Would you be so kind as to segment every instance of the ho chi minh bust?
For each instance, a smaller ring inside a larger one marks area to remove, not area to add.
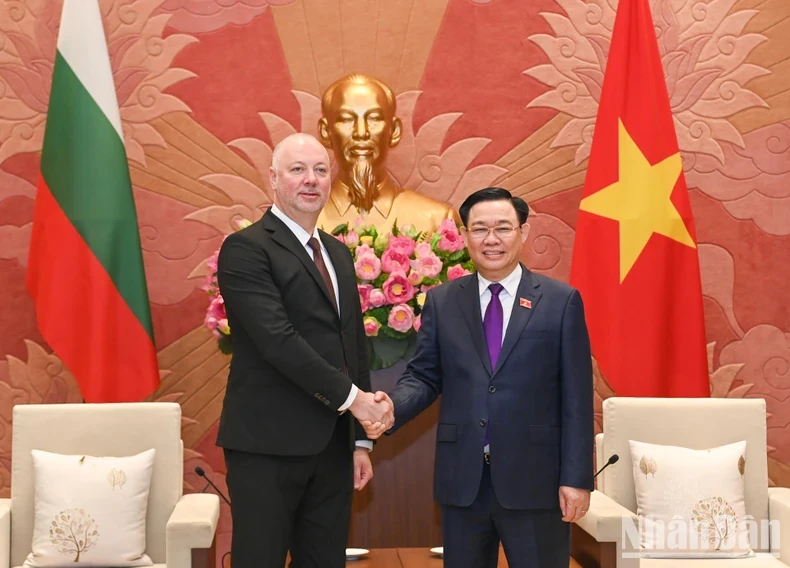
[[[387,173],[386,162],[388,151],[399,143],[402,132],[402,124],[396,113],[396,102],[392,90],[379,80],[363,75],[356,74],[343,77],[328,87],[322,99],[322,116],[318,124],[319,139],[333,153],[338,166],[338,174],[331,187],[329,199],[318,220],[318,225],[329,231],[344,222],[352,225],[360,217],[381,231],[388,232],[396,219],[399,226],[411,224],[419,231],[435,232],[444,218],[458,219],[457,213],[447,204],[398,186]]]

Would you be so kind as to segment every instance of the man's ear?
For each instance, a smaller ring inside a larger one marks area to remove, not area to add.
[[[402,123],[400,119],[394,116],[392,123],[392,131],[390,143],[390,147],[394,147],[400,142],[402,134]]]
[[[326,148],[331,149],[332,145],[331,138],[329,134],[328,121],[324,116],[318,122],[318,129],[319,139]]]
[[[277,174],[275,168],[272,166],[270,166],[269,171],[269,181],[272,191],[276,191],[276,184]]]
[[[525,223],[522,227],[522,232],[521,230],[522,236],[522,242],[526,242],[530,230],[530,226],[529,223]]]

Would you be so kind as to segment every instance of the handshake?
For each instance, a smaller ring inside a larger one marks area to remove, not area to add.
[[[394,406],[391,399],[386,393],[379,391],[375,393],[364,392],[360,390],[349,409],[352,414],[361,424],[365,430],[367,436],[371,439],[376,439],[393,426],[394,422]]]

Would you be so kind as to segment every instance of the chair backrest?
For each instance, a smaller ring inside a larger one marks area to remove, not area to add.
[[[679,446],[694,449],[706,449],[746,440],[745,497],[746,513],[759,522],[768,519],[768,490],[766,405],[764,399],[730,399],[708,398],[691,399],[669,398],[637,398],[611,397],[603,402],[603,447],[597,458],[600,467],[615,453],[619,455],[618,463],[609,467],[599,477],[605,478],[598,489],[634,513],[637,509],[629,439],[655,444]]]
[[[120,403],[116,404],[22,404],[14,407],[13,420],[11,500],[11,566],[21,566],[31,549],[34,517],[34,480],[31,451],[35,449],[69,455],[113,456],[117,457],[133,455],[152,448],[156,450],[147,514],[146,539],[146,552],[155,563],[165,563],[165,538],[166,524],[183,490],[183,453],[181,439],[181,407],[176,403]]]

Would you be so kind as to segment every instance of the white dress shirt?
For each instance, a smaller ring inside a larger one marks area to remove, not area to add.
[[[337,276],[331,258],[322,241],[316,227],[314,227],[312,234],[307,231],[283,212],[276,205],[272,205],[271,212],[287,226],[296,237],[304,246],[311,259],[315,259],[313,250],[309,245],[309,239],[314,236],[319,242],[324,261],[331,279],[338,308],[338,312],[341,313],[340,299],[338,285]],[[346,410],[353,402],[359,390],[357,386],[352,384],[349,394],[345,402],[338,410],[342,412]],[[368,441],[357,441],[356,444],[369,450],[372,450],[372,442]]]
[[[520,263],[511,273],[499,282],[504,288],[499,294],[500,302],[502,306],[503,314],[503,328],[501,336],[503,343],[515,301],[523,271]],[[478,271],[478,277],[480,300],[481,314],[484,320],[487,307],[491,300],[492,295],[489,287],[493,282],[484,278]],[[484,452],[489,453],[489,445],[484,446]]]
[[[503,311],[503,328],[501,336],[503,342],[518,292],[518,288],[522,277],[522,268],[519,263],[511,273],[498,283],[504,287],[499,296]],[[489,287],[493,282],[484,278],[478,273],[481,314],[484,319],[485,313],[492,296]]]

